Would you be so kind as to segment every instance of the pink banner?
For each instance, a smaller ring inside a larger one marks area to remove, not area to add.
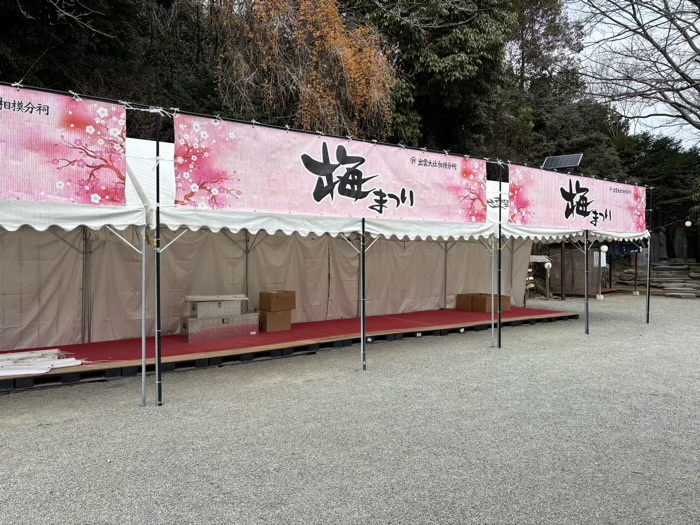
[[[509,195],[510,205],[509,222],[513,224],[534,227],[632,233],[641,233],[646,231],[646,191],[643,187],[563,174],[518,166],[511,166]]]
[[[177,114],[175,121],[175,148],[176,202],[178,206],[251,212],[346,217],[400,219],[479,223],[486,221],[486,166],[484,162],[452,155],[419,151],[304,133]]]
[[[124,108],[118,105],[86,99],[78,101],[71,97],[31,90],[0,86],[0,157],[3,161],[2,182],[0,186],[0,200],[14,200],[97,205],[125,205],[125,176],[126,172],[125,143],[126,117]]]

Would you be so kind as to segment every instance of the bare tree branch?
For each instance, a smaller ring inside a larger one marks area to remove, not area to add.
[[[627,101],[626,110],[634,106],[641,112],[633,117],[638,118],[646,111],[651,116],[661,116],[684,122],[700,131],[700,2],[696,0],[577,0],[577,11],[590,36],[586,44],[583,76],[586,80],[588,94],[614,102]]]

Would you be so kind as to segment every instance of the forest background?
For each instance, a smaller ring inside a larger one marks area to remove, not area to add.
[[[583,162],[577,171],[592,176],[653,186],[651,227],[691,218],[697,225],[700,197],[700,152],[696,139],[700,124],[693,109],[700,109],[700,81],[694,65],[700,63],[700,51],[693,46],[700,8],[694,0],[583,0],[567,4],[561,0],[95,0],[0,0],[0,80],[34,86],[265,123],[467,154],[540,167],[546,156],[583,152]],[[154,138],[154,120],[147,114],[134,114],[128,124],[130,137]],[[656,114],[683,125],[684,134],[666,125],[641,127],[636,122],[653,119]],[[657,18],[634,17],[645,1],[660,13]],[[674,49],[657,34],[675,30],[680,48]],[[661,87],[669,77],[665,65],[681,78]],[[666,103],[670,94],[691,103]],[[649,20],[656,20],[659,32],[649,31]],[[635,38],[640,38],[648,49],[636,48]],[[629,64],[641,58],[651,60],[651,66],[643,63]],[[700,238],[694,225],[691,246]],[[660,110],[654,95],[665,104]]]

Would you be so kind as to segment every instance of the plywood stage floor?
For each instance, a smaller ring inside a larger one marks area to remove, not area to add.
[[[324,348],[343,347],[360,341],[361,331],[359,319],[344,319],[316,322],[297,323],[288,331],[199,343],[187,343],[178,335],[162,337],[162,355],[163,371],[172,371],[178,368],[204,367],[263,358],[276,358],[302,353],[312,353]],[[57,346],[68,355],[85,361],[85,365],[58,369],[37,376],[5,377],[0,380],[0,391],[30,388],[43,385],[72,383],[80,381],[101,380],[137,375],[141,369],[141,338]],[[367,317],[367,337],[374,339],[392,340],[418,336],[438,335],[491,328],[491,314],[457,310],[438,310]],[[502,313],[502,322],[506,327],[578,318],[578,314],[563,312],[513,307],[511,311]],[[151,370],[155,362],[155,341],[151,336],[147,341],[147,364]]]

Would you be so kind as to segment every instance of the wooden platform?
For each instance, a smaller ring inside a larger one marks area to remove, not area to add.
[[[280,358],[298,354],[314,353],[322,349],[339,348],[360,342],[361,330],[358,318],[294,324],[292,330],[218,341],[188,344],[178,335],[163,337],[163,372],[184,368],[196,368],[262,359]],[[137,375],[141,372],[141,339],[121,340],[59,346],[66,354],[87,361],[83,366],[58,369],[44,375],[0,378],[0,392],[86,381],[101,381]],[[368,342],[379,340],[398,340],[404,337],[442,336],[454,333],[490,329],[491,314],[454,310],[438,310],[394,315],[367,317]],[[578,314],[513,307],[510,312],[504,312],[502,318],[504,327],[579,318]],[[155,341],[150,337],[147,341],[147,357],[148,371],[153,370],[155,359]]]

